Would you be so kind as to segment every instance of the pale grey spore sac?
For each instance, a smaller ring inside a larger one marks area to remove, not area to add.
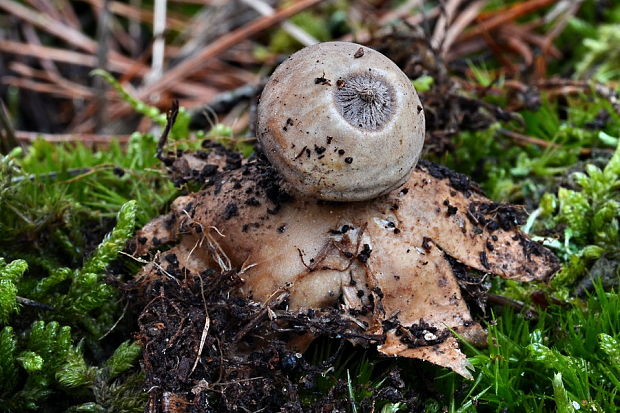
[[[353,126],[372,131],[380,130],[389,120],[393,114],[394,94],[393,89],[385,79],[379,76],[366,73],[353,74],[344,79],[343,85],[335,90],[334,98],[341,115]]]

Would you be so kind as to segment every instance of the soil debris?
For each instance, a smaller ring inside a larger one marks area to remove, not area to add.
[[[247,161],[233,162],[237,167],[203,178],[186,169],[181,173],[195,181],[204,180],[204,190],[178,198],[173,204],[170,214],[155,219],[136,235],[135,255],[143,256],[160,244],[176,243],[162,261],[158,256],[141,271],[141,279],[150,284],[177,279],[183,284],[206,275],[205,268],[220,269],[222,277],[234,279],[224,294],[244,303],[243,310],[227,310],[235,314],[250,311],[253,316],[229,322],[243,327],[233,335],[231,354],[250,347],[262,357],[288,357],[286,367],[294,364],[287,351],[303,352],[317,336],[342,337],[356,344],[378,345],[378,350],[387,355],[417,358],[450,368],[466,377],[472,377],[467,362],[449,328],[474,343],[485,344],[485,332],[471,315],[466,300],[484,309],[484,280],[470,277],[465,269],[469,268],[519,281],[546,280],[559,268],[557,258],[545,248],[527,238],[518,228],[524,217],[519,208],[489,201],[469,178],[429,162],[422,162],[402,188],[372,201],[352,203],[319,202],[293,198],[274,169],[259,156]],[[201,162],[220,165],[231,158],[225,153],[207,155]],[[209,273],[209,288],[217,285],[217,275]],[[218,323],[211,322],[209,341]],[[205,365],[205,356],[200,354],[198,365]],[[184,366],[180,378],[191,375]],[[215,176],[218,180],[217,190],[210,183]],[[204,170],[204,165],[199,162],[194,170]],[[193,344],[195,359],[199,347]],[[203,329],[198,322],[196,335]],[[172,168],[174,177],[181,170]],[[286,389],[293,384],[281,382]]]
[[[172,262],[166,271],[176,275],[179,282],[164,276],[142,284],[148,303],[139,318],[139,338],[144,346],[144,366],[149,394],[148,412],[209,412],[284,411],[288,412],[321,411],[321,406],[331,406],[344,412],[347,405],[347,389],[340,381],[321,397],[312,396],[314,400],[309,406],[301,404],[300,393],[307,398],[313,394],[322,373],[334,362],[333,357],[318,365],[310,365],[301,354],[290,347],[288,343],[309,333],[326,337],[355,339],[359,342],[376,342],[380,337],[365,334],[360,326],[344,317],[334,308],[323,311],[311,310],[294,314],[286,310],[288,294],[283,292],[267,304],[262,304],[234,294],[243,281],[237,272],[220,273],[212,270],[184,276],[175,259],[169,260],[170,254],[165,259]],[[373,400],[393,400],[408,403],[400,389],[387,386],[382,393],[373,396]],[[399,372],[394,371],[390,374],[391,382],[398,382]],[[203,334],[207,324],[209,334]]]

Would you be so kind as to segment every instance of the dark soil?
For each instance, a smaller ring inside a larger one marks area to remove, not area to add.
[[[286,290],[276,295],[270,302],[263,304],[235,295],[243,281],[236,272],[221,273],[211,270],[189,276],[181,269],[175,254],[162,252],[161,277],[139,281],[130,293],[147,303],[138,318],[139,338],[144,346],[143,368],[146,374],[146,387],[149,391],[148,412],[243,412],[251,411],[324,412],[349,411],[351,405],[347,380],[333,376],[326,380],[323,372],[336,367],[343,348],[351,348],[351,342],[363,346],[384,342],[385,337],[368,335],[339,308],[328,308],[297,313],[288,311]],[[204,141],[205,152],[168,154],[167,163],[173,181],[181,186],[194,185],[211,189],[217,195],[227,169],[248,168],[238,154],[216,143]],[[421,401],[429,397],[429,390],[424,387],[415,394],[405,390],[397,370],[382,372],[388,383],[379,391],[367,392],[372,395],[355,401],[359,412],[370,412],[387,402],[401,403],[410,411],[421,411]],[[250,189],[268,194],[268,206],[249,198],[247,207],[262,207],[276,214],[282,204],[290,200],[290,196],[282,187],[280,178],[258,153],[251,164],[259,164],[256,182]],[[446,257],[450,264],[471,310],[479,316],[484,316],[488,283],[484,277],[450,257]],[[477,205],[469,212],[485,231],[493,232],[495,227],[510,228],[523,222],[522,210],[507,205],[486,203]],[[327,360],[311,363],[290,345],[295,342],[310,342],[310,337],[336,340],[341,348]],[[455,189],[467,195],[481,190],[468,177],[431,162],[421,161],[421,165],[437,178],[448,178]],[[410,346],[433,345],[423,335],[432,329],[421,320],[419,324],[406,327],[395,324],[385,328],[396,328],[401,340]],[[356,259],[364,262],[373,252],[366,244]],[[449,331],[432,330],[437,342],[444,341]],[[234,216],[236,209],[247,205],[230,204],[225,213]],[[208,162],[211,152],[217,153],[218,164]],[[186,156],[203,159],[192,167]],[[332,231],[345,232],[350,229],[346,226]],[[187,205],[188,214],[192,215],[193,205]],[[523,245],[536,255],[536,248]]]
[[[346,381],[335,379],[326,390],[317,386],[326,380],[321,376],[335,361],[345,347],[351,347],[342,338],[355,339],[358,343],[375,342],[381,337],[368,336],[359,332],[355,325],[341,317],[338,309],[312,310],[299,314],[287,313],[285,294],[265,306],[231,294],[242,282],[235,273],[220,274],[209,270],[198,276],[177,282],[171,278],[155,280],[145,285],[148,303],[139,318],[139,338],[144,346],[144,367],[150,397],[147,412],[245,412],[249,411],[318,412],[346,412],[350,406]],[[318,365],[310,365],[303,355],[289,348],[286,341],[307,334],[339,339],[341,348],[331,357]],[[403,402],[413,410],[418,408],[417,397],[406,393],[398,371],[388,371],[388,384],[377,394],[359,402],[359,411],[370,412],[377,401]],[[180,275],[174,257],[165,257],[171,276]]]

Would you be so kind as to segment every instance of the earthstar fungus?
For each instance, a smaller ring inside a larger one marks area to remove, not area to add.
[[[159,245],[177,243],[165,254],[174,256],[177,267],[186,275],[199,274],[207,268],[237,269],[244,281],[238,293],[268,305],[274,296],[285,293],[288,301],[287,311],[302,313],[333,306],[360,331],[378,338],[378,350],[387,355],[417,358],[450,368],[471,379],[466,358],[460,351],[452,330],[473,343],[485,344],[487,334],[472,317],[459,287],[459,280],[465,267],[519,281],[547,280],[559,268],[557,259],[551,252],[531,240],[518,229],[524,215],[518,207],[490,202],[467,177],[430,162],[421,162],[415,167],[419,151],[405,175],[387,184],[392,190],[363,189],[367,194],[387,192],[381,196],[356,202],[325,202],[300,193],[300,176],[323,170],[318,156],[300,167],[302,172],[283,172],[273,156],[270,132],[260,125],[261,142],[274,167],[260,157],[242,162],[218,149],[201,155],[186,154],[175,160],[171,168],[176,183],[197,180],[206,184],[202,191],[177,198],[172,205],[170,213],[153,220],[137,233],[135,255],[144,255]],[[327,134],[298,121],[280,123],[288,112],[281,112],[270,124],[281,129],[287,125],[311,137],[296,144],[294,150],[310,149],[308,143],[325,135],[334,138],[325,142],[325,152],[334,161],[342,144],[341,123]],[[322,68],[306,72],[311,78],[335,83],[341,78],[353,83],[352,78],[333,73],[326,62]],[[317,180],[310,185],[310,194],[336,194],[350,200],[351,195],[337,183],[319,189]],[[358,45],[333,46],[354,61],[375,52]],[[142,269],[141,276],[165,276],[165,269],[157,258]],[[419,150],[416,136],[424,130],[423,121],[412,133],[411,150]],[[313,338],[305,336],[290,342],[302,351]],[[286,147],[285,161],[297,162],[290,147]],[[382,118],[374,117],[368,128],[375,128]],[[265,116],[263,107],[258,116]]]
[[[305,48],[294,54],[281,64],[271,76],[262,93],[258,108],[258,138],[268,159],[290,184],[290,188],[309,198],[337,201],[355,201],[372,199],[402,185],[413,171],[421,152],[424,141],[424,115],[418,95],[407,76],[389,59],[377,51],[354,43],[342,42],[326,42]]]

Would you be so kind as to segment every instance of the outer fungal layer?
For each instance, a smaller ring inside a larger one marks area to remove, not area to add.
[[[291,197],[281,189],[279,179],[271,167],[259,162],[252,162],[217,175],[206,190],[179,198],[174,202],[171,213],[149,223],[136,237],[136,255],[143,255],[160,243],[179,242],[165,254],[174,254],[184,272],[197,273],[219,265],[223,270],[238,269],[245,281],[238,292],[264,303],[282,291],[288,292],[288,308],[294,312],[340,305],[344,317],[349,317],[367,333],[384,336],[378,350],[386,354],[418,358],[448,367],[469,378],[467,363],[450,329],[475,342],[484,342],[484,331],[472,318],[459,288],[453,265],[462,265],[518,281],[547,280],[558,268],[557,259],[546,249],[528,239],[518,228],[518,208],[490,202],[463,176],[431,163],[421,164],[401,188],[375,200],[344,204],[323,203]],[[143,275],[166,275],[155,261],[144,268]],[[224,164],[215,160],[191,158],[200,171],[210,164]],[[302,340],[296,344],[301,347],[308,343]]]
[[[416,92],[407,76],[390,60],[378,52],[358,44],[345,42],[327,42],[308,47],[294,54],[277,68],[263,91],[258,109],[258,137],[268,158],[289,183],[290,188],[309,198],[340,201],[366,200],[388,192],[405,182],[418,160],[424,140],[424,113]]]

